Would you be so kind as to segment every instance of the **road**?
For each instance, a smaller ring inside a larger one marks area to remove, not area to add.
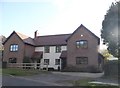
[[[34,80],[30,79],[32,80],[19,77],[9,76],[3,76],[2,79],[2,86],[52,86],[52,85],[45,83],[44,83]]]
[[[19,76],[20,77],[16,76],[5,76],[5,74],[2,78],[2,86],[72,86],[72,84],[67,81],[70,80],[68,81],[73,80],[71,81],[81,79],[79,77],[69,76],[58,74],[38,74],[40,75],[28,76],[21,77]]]
[[[52,72],[54,73],[42,74],[40,74],[32,76],[21,76],[23,77],[19,76],[5,76],[5,74],[2,78],[2,85],[5,86],[72,86],[74,85],[70,82],[77,80],[83,79],[89,76],[83,77],[82,76],[84,76],[79,73],[66,73],[62,74],[64,73],[54,72],[56,73]],[[91,74],[87,74],[85,75],[89,75]],[[97,75],[96,73],[94,76]],[[80,74],[81,76],[79,76]]]

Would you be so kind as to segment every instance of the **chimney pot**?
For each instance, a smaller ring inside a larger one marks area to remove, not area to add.
[[[37,31],[38,31],[37,29],[34,33],[34,38],[38,37],[37,36]]]

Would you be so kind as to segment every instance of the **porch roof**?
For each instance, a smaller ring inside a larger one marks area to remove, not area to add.
[[[43,52],[41,51],[39,52],[34,52],[32,56],[32,58],[42,58]]]
[[[67,51],[62,51],[61,55],[60,56],[61,59],[66,58],[67,58]]]

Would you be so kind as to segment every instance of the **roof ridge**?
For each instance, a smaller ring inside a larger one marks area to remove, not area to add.
[[[17,32],[15,33],[28,37],[30,37],[26,35],[19,32]]]
[[[38,37],[45,37],[54,36],[58,36],[67,35],[71,35],[73,33],[69,33],[67,34],[61,34],[49,35],[37,36]]]

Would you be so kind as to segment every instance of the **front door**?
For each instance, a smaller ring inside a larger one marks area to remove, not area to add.
[[[61,61],[61,70],[63,70],[66,66],[67,62],[66,64],[66,58],[62,58]]]

